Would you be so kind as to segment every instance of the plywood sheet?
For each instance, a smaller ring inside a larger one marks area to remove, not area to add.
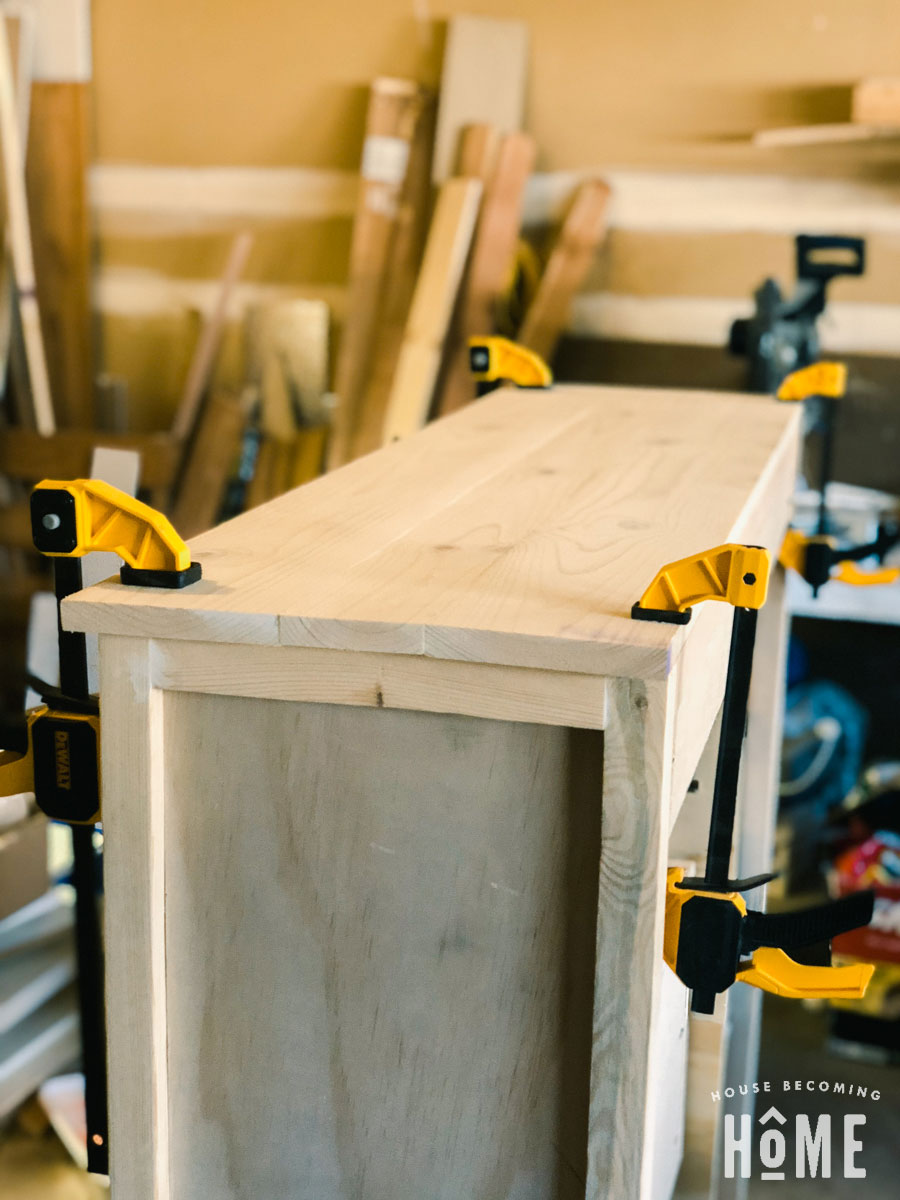
[[[471,123],[490,123],[503,133],[521,129],[523,118],[528,61],[528,27],[524,21],[501,20],[477,16],[458,16],[450,20],[443,64],[432,176],[437,184],[452,174],[461,129]]]
[[[166,950],[171,1188],[173,1196],[235,1200],[248,1196],[381,1197],[403,1200],[514,1196],[519,1200],[583,1200],[600,828],[600,734],[505,722],[313,704],[178,694],[166,696]],[[184,768],[195,761],[229,763],[228,779]]]

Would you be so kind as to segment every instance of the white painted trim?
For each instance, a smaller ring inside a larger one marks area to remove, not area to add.
[[[220,280],[173,278],[159,272],[137,268],[113,268],[102,269],[94,279],[94,304],[99,311],[107,315],[137,318],[178,316],[194,310],[208,315],[213,311],[221,290]],[[341,315],[345,306],[346,289],[339,285],[305,285],[291,286],[242,282],[236,285],[231,306],[233,314],[240,314],[253,305],[288,299],[307,298],[324,300],[333,314]]]
[[[34,73],[36,30],[35,14],[32,4],[25,0],[1,0],[0,11],[5,19],[18,21],[18,34],[16,76],[15,84],[17,119],[20,140],[27,154],[28,136],[30,116],[31,90]]]
[[[799,233],[900,233],[900,185],[878,185],[839,180],[793,178],[782,176],[699,173],[683,174],[625,171],[608,173],[612,188],[611,223],[619,228],[658,232],[711,233],[770,233],[792,235]]]
[[[236,222],[265,222],[354,216],[359,178],[356,172],[307,168],[215,167],[182,167],[98,164],[89,170],[89,198],[101,225],[101,231],[144,234],[207,232],[219,225],[230,227]]]
[[[90,82],[92,73],[91,32],[91,11],[90,0],[30,0],[30,7],[35,11],[37,22],[34,65],[34,81],[39,82]]]
[[[649,297],[600,292],[582,294],[574,301],[569,332],[576,336],[615,340],[715,346],[726,346],[731,322],[737,317],[749,315],[753,305],[746,299],[653,296]],[[900,353],[900,305],[861,303],[832,303],[819,325],[823,350],[833,353],[853,352],[891,355]]]
[[[575,336],[619,340],[721,346],[727,344],[729,325],[735,317],[747,315],[753,307],[745,300],[732,300],[716,298],[637,296],[604,292],[583,293],[574,300],[568,331]]]
[[[731,320],[751,313],[751,302],[745,298],[649,297],[603,292],[582,293],[574,302],[569,332],[575,336],[612,340],[712,346],[726,346]],[[211,312],[219,292],[218,280],[172,278],[159,272],[137,268],[115,267],[102,270],[95,279],[95,305],[104,315],[137,318],[178,316],[190,311]],[[819,325],[824,349],[833,352],[900,354],[900,305],[832,303]],[[342,285],[278,285],[244,282],[235,288],[233,311],[241,314],[251,305],[296,298],[322,299],[339,321],[345,309],[347,290]]]
[[[558,218],[579,179],[601,174],[613,187],[610,215],[612,227],[649,232],[694,233],[772,233],[790,235],[800,232],[900,233],[900,184],[881,184],[761,175],[599,169],[534,175],[528,184],[524,213],[525,225],[538,225]],[[220,222],[294,220],[353,216],[359,180],[356,172],[302,167],[178,167],[99,163],[90,169],[90,196],[103,228],[130,227],[144,232],[208,230]]]

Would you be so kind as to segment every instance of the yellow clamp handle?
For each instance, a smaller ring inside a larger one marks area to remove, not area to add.
[[[553,383],[552,372],[540,356],[528,348],[503,337],[495,336],[469,338],[470,367],[473,377],[480,382],[496,382],[507,380],[519,387],[528,388],[547,388]]]
[[[45,480],[36,485],[37,512],[33,517],[33,532],[36,547],[44,554],[54,557],[79,557],[94,551],[110,551],[116,553],[132,568],[149,571],[184,572],[191,566],[190,552],[186,544],[163,514],[104,481],[79,479],[72,481]]]
[[[856,562],[852,560],[838,562],[831,578],[854,586],[872,586],[889,584],[895,582],[900,576],[900,567],[881,567],[868,571],[861,570]]]
[[[639,608],[683,612],[704,600],[720,600],[737,607],[759,609],[766,601],[770,563],[768,551],[763,548],[732,544],[725,544],[704,552],[675,561],[661,568],[640,599]]]
[[[894,566],[887,567],[883,566],[866,571],[861,569],[854,560],[842,560],[835,564],[830,574],[830,579],[839,581],[852,586],[877,586],[890,584],[900,579],[900,567]],[[807,548],[812,544],[821,543],[833,548],[836,544],[834,538],[827,535],[805,535],[797,529],[788,528],[779,555],[779,562],[784,568],[793,570],[802,577],[805,573]]]
[[[839,967],[811,966],[797,963],[782,950],[770,947],[761,947],[753,953],[750,966],[738,972],[737,980],[774,994],[790,998],[825,998],[858,999],[864,996],[875,969],[874,965],[862,963]]]
[[[860,963],[839,967],[810,966],[796,962],[781,949],[761,946],[754,952],[748,965],[736,972],[735,980],[775,994],[790,998],[817,998],[858,999],[864,996],[875,969],[873,964]],[[719,893],[680,887],[685,877],[684,868],[668,868],[666,889],[663,952],[664,960],[676,975],[683,906],[694,896],[701,896],[705,899],[733,905],[742,917],[747,915],[747,904],[739,892],[725,892]]]
[[[99,757],[100,719],[96,713],[80,713],[51,708],[44,703],[26,713],[27,748],[24,754],[0,751],[0,798],[32,793],[37,804],[48,817],[71,824],[94,825],[100,818],[100,762]]]
[[[839,398],[846,394],[847,374],[847,367],[841,363],[827,361],[816,363],[793,372],[782,381],[776,393],[777,400],[786,402],[801,401],[813,396],[823,396],[831,398]]]

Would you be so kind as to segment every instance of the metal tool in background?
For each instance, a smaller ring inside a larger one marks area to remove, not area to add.
[[[875,539],[867,543],[842,546],[831,531],[827,501],[827,489],[832,477],[834,437],[837,403],[846,394],[847,370],[842,363],[821,361],[789,374],[776,389],[776,397],[780,402],[814,403],[815,408],[810,425],[819,442],[816,487],[819,494],[818,518],[815,533],[807,534],[795,528],[788,530],[779,555],[782,565],[797,572],[811,586],[814,597],[825,583],[835,580],[855,586],[873,586],[894,583],[900,576],[900,567],[884,567],[885,555],[900,542],[900,524],[895,520],[880,521]],[[874,557],[881,566],[863,570],[855,564]]]
[[[64,631],[61,619],[62,600],[82,589],[81,557],[94,551],[112,551],[124,559],[119,577],[124,585],[181,588],[201,579],[201,564],[192,562],[188,548],[164,515],[101,480],[56,481],[46,479],[33,490],[31,501],[32,535],[37,550],[53,559],[59,634],[59,688],[41,687],[43,703],[26,714],[27,747],[24,755],[0,754],[0,796],[33,792],[37,806],[50,818],[72,826],[80,1023],[84,1062],[88,1171],[108,1175],[109,1166],[103,948],[97,900],[100,889],[98,857],[94,847],[95,828],[102,815],[99,746],[100,720],[98,699],[89,692],[85,634]]]
[[[740,894],[770,881],[775,875],[764,874],[743,880],[729,877],[741,757],[745,731],[758,611],[766,600],[770,561],[765,548],[727,544],[663,566],[632,610],[632,618],[688,624],[694,606],[710,599],[732,604],[734,611],[704,877],[685,879],[683,868],[671,868],[667,875],[664,960],[692,992],[691,1009],[698,1013],[713,1013],[716,996],[738,980],[783,996],[804,997],[862,996],[874,969],[865,963],[841,968],[798,963],[785,950],[824,943],[834,936],[868,923],[872,916],[873,894],[866,891],[816,908],[795,913],[769,915],[749,910]]]
[[[861,276],[865,269],[865,241],[860,238],[832,235],[799,235],[796,239],[796,287],[793,297],[784,296],[777,281],[767,277],[754,294],[755,311],[751,317],[737,319],[732,323],[729,339],[730,353],[748,359],[748,390],[763,393],[774,393],[787,374],[816,361],[821,353],[817,323],[826,306],[828,283],[839,276]]]

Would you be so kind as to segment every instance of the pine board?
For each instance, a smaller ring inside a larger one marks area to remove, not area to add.
[[[630,608],[663,563],[736,538],[778,548],[790,502],[799,436],[799,414],[764,397],[686,391],[560,386],[540,394],[504,389],[421,432],[193,540],[191,549],[204,568],[204,580],[181,592],[129,588],[109,581],[65,601],[65,625],[86,631],[217,642],[303,645],[420,655],[598,674],[664,675],[693,630],[719,617],[702,613],[686,628],[630,620]]]
[[[441,183],[452,174],[460,132],[464,126],[473,123],[491,123],[502,133],[520,129],[523,121],[528,64],[528,28],[524,22],[466,15],[453,18],[449,23],[442,73],[433,164],[434,183]]]

